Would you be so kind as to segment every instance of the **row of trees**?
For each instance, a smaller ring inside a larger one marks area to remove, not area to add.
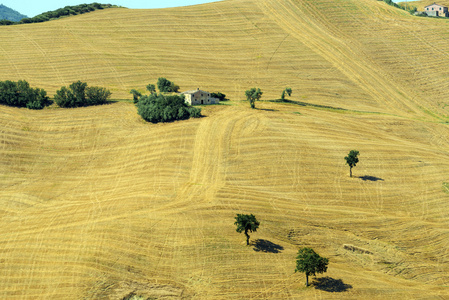
[[[17,107],[26,107],[30,109],[41,109],[52,104],[45,90],[37,88],[31,88],[28,82],[20,80],[18,82],[8,81],[0,82],[0,104]],[[101,87],[88,87],[86,83],[79,81],[73,83],[68,87],[63,87],[55,93],[54,99],[58,106],[65,108],[76,107],[105,104],[111,95],[110,91]]]
[[[305,247],[300,249],[299,249],[296,260],[296,265],[295,272],[300,272],[306,274],[306,286],[309,286],[309,276],[316,276],[317,273],[322,273],[326,272],[329,261],[327,258],[322,257],[311,248]],[[253,214],[237,214],[234,225],[237,225],[236,231],[240,233],[244,232],[248,246],[250,237],[248,232],[256,232],[259,227],[260,223]]]
[[[40,23],[67,16],[82,14],[94,11],[108,8],[119,7],[119,6],[108,4],[101,4],[96,2],[89,4],[83,4],[75,6],[67,6],[63,8],[56,10],[43,13],[32,18],[25,18],[18,22],[16,22],[5,20],[0,21],[0,25],[11,25],[33,23]]]
[[[255,102],[260,100],[263,94],[263,92],[259,89],[261,88],[251,88],[245,92],[245,95],[250,104],[251,108],[255,109]],[[280,99],[282,102],[285,101],[285,97],[287,93],[288,96],[291,96],[292,92],[292,89],[288,87],[284,89],[281,95],[281,99]]]
[[[161,94],[162,93],[175,93],[179,92],[179,86],[167,79],[163,77],[159,77],[157,82],[157,86]],[[142,93],[135,89],[132,89],[129,93],[133,95],[133,100],[135,104],[137,103],[142,96]],[[147,91],[148,91],[152,94],[156,93],[156,85],[152,84],[148,84],[146,87]]]
[[[98,105],[106,104],[108,100],[111,95],[110,91],[104,88],[100,87],[88,87],[87,83],[79,81],[73,83],[68,87],[63,87],[57,91],[54,97],[55,101],[60,107],[67,108],[81,107],[85,106]]]

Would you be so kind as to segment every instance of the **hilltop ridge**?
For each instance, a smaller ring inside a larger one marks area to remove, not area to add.
[[[0,20],[7,20],[15,22],[17,22],[24,18],[27,18],[27,16],[22,14],[17,11],[10,8],[2,4],[0,4]]]

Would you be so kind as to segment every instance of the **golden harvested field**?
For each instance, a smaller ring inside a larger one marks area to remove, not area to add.
[[[162,75],[180,85],[182,90],[197,88],[222,91],[231,98],[230,105],[203,106],[204,118],[157,125],[146,123],[137,115],[135,105],[125,102],[89,108],[29,110],[0,106],[0,299],[121,299],[133,292],[147,297],[170,299],[449,299],[449,183],[448,70],[448,21],[413,17],[376,0],[230,0],[198,6],[158,10],[112,9],[40,24],[0,27],[0,80],[26,79],[33,86],[44,88],[52,95],[60,86],[79,80],[110,88],[115,99],[130,98],[129,89],[144,87]],[[294,272],[296,252],[306,245],[330,260],[328,272],[318,276],[313,287],[305,288],[305,275]],[[252,246],[246,246],[244,235],[235,232],[234,218],[237,213],[253,213],[262,222],[258,231],[251,234]],[[243,99],[245,90],[255,86],[262,88],[264,100],[278,98],[286,86],[293,88],[292,103],[257,102],[255,111]],[[360,151],[360,160],[351,179],[344,158],[352,148]]]

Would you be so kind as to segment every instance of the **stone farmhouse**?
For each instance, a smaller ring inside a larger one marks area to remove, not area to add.
[[[431,4],[433,5],[429,5],[424,8],[425,9],[425,13],[429,16],[442,17],[448,17],[449,15],[448,11],[448,7],[443,6],[435,3]]]
[[[197,90],[196,90],[187,91],[180,94],[186,95],[185,96],[185,102],[186,102],[191,105],[208,104],[217,104],[219,103],[219,99],[211,97],[211,95],[209,92],[203,91],[198,88]]]

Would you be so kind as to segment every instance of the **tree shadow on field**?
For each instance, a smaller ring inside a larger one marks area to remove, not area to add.
[[[344,292],[352,288],[352,286],[348,284],[346,284],[340,279],[336,279],[329,277],[322,277],[320,278],[315,278],[312,284],[315,288],[326,292]]]
[[[260,108],[258,110],[265,111],[269,111],[272,112],[277,111],[279,110],[271,109],[264,109]]]
[[[273,253],[280,253],[283,249],[284,251],[284,247],[271,242],[267,240],[261,239],[257,239],[251,244],[254,246],[253,250],[258,252]]]
[[[384,179],[378,177],[366,175],[358,177],[364,181],[374,181],[372,182],[379,181],[384,181]]]

